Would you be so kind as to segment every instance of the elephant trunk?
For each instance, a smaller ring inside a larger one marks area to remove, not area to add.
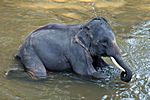
[[[115,57],[111,57],[111,59],[116,66],[120,69],[122,70],[121,75],[120,76],[122,81],[127,82],[129,82],[131,80],[132,76],[132,72],[131,71],[126,65],[123,61],[121,57],[122,56],[113,56]]]

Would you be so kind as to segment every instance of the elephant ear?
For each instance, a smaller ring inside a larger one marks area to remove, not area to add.
[[[90,39],[93,39],[93,34],[92,34],[90,26],[87,24],[82,27],[82,31],[86,33],[85,34],[88,36],[86,37],[90,37]]]
[[[90,46],[91,42],[93,39],[93,34],[91,33],[91,29],[85,25],[83,26],[81,26],[78,34],[77,35],[78,39],[88,48]]]

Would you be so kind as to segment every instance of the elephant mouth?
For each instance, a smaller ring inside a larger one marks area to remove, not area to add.
[[[103,66],[108,66],[108,64],[105,62],[105,60],[103,60],[103,57],[100,57],[100,59],[97,60],[98,56],[94,56],[94,57],[92,57],[94,61],[97,62],[97,61],[102,63],[100,63],[100,66],[104,67]],[[107,57],[110,58],[113,63],[116,67],[119,68],[121,71],[125,72],[125,69],[122,68],[117,62],[117,61],[114,59],[114,57]],[[95,59],[96,58],[96,59]],[[96,60],[96,61],[95,60]],[[99,65],[98,65],[99,66]]]

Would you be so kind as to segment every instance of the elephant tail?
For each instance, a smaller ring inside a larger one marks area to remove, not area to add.
[[[22,50],[23,46],[20,46],[19,49],[15,55],[14,58],[18,60],[21,60],[22,56],[21,58],[21,52],[23,49]]]
[[[14,59],[20,60],[21,58],[19,50],[14,57],[16,58]]]

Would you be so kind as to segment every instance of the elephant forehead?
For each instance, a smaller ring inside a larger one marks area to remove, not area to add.
[[[95,18],[93,19],[89,22],[98,23],[107,23],[106,19],[102,18]]]
[[[107,40],[116,41],[115,38],[115,37],[114,33],[110,31],[106,32],[103,31],[101,32],[98,34],[97,34],[96,38],[104,40]]]

